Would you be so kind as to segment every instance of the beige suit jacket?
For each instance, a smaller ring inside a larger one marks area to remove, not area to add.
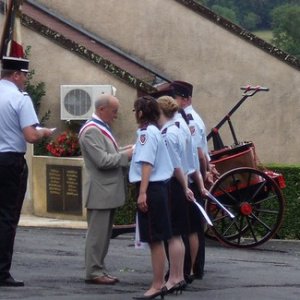
[[[100,131],[97,127],[91,126],[83,131],[79,139],[79,141],[88,177],[87,182],[85,182],[86,192],[85,206],[89,209],[111,209],[119,207],[123,205],[125,201],[125,168],[122,167],[128,167],[128,158],[126,154],[118,152],[111,140]]]

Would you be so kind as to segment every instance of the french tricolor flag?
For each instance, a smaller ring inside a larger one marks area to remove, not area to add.
[[[24,58],[24,50],[22,45],[21,30],[21,6],[22,0],[11,0],[7,2],[7,12],[1,40],[0,55],[0,59],[4,56],[16,57],[20,58]]]

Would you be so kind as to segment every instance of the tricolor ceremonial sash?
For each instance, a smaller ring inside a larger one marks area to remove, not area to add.
[[[89,120],[84,124],[79,133],[79,138],[83,132],[88,128],[92,126],[95,127],[97,127],[102,133],[104,135],[111,140],[114,145],[115,148],[118,152],[118,145],[110,130],[106,124],[100,120],[99,120],[95,118],[91,118],[93,119]]]

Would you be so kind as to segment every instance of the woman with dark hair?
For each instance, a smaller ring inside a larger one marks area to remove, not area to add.
[[[162,288],[164,281],[164,270],[166,259],[164,245],[164,241],[171,239],[171,228],[168,204],[168,183],[173,173],[173,167],[165,144],[157,125],[160,115],[158,104],[154,98],[150,96],[144,96],[137,99],[134,104],[135,117],[138,124],[137,139],[130,167],[129,176],[130,182],[136,183],[137,197],[137,206],[138,222],[141,242],[149,243],[153,273],[153,278],[151,286],[142,296],[134,297],[134,299],[153,299],[159,296],[163,299],[164,294]]]

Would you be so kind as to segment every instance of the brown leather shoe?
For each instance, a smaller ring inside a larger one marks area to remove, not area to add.
[[[109,274],[106,274],[104,275],[110,279],[112,279],[116,281],[117,282],[115,283],[120,282],[118,278]]]
[[[94,279],[89,279],[85,280],[85,283],[90,284],[107,285],[113,285],[117,282],[116,279],[113,279],[108,277],[104,275],[103,276],[92,278]]]

